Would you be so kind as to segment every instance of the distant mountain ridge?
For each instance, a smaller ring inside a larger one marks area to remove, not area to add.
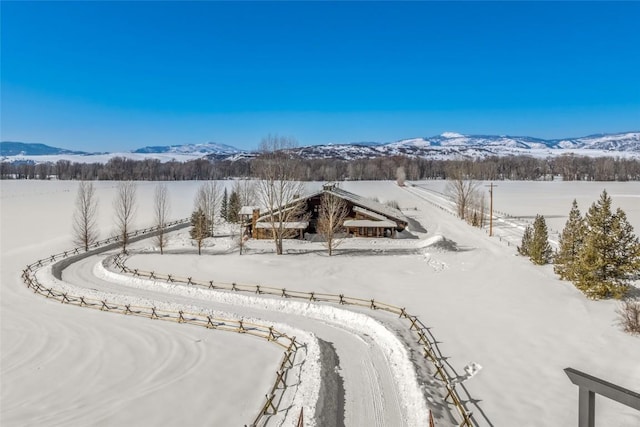
[[[76,151],[53,147],[44,144],[36,143],[28,143],[5,141],[0,142],[0,156],[28,156],[51,155],[68,154],[85,155],[89,153],[81,151]]]
[[[290,151],[306,159],[332,159],[349,160],[401,155],[405,156],[436,159],[471,158],[514,155],[554,156],[569,152],[577,152],[593,155],[610,155],[615,156],[627,154],[640,158],[640,131],[609,134],[598,134],[575,138],[553,139],[549,140],[526,136],[488,135],[465,135],[453,132],[446,132],[438,136],[405,139],[390,143],[368,142],[361,142],[342,144],[328,144],[298,147]],[[244,150],[228,145],[212,142],[193,144],[162,146],[147,146],[125,153],[112,153],[126,157],[133,154],[138,158],[147,155],[168,158],[173,154],[181,158],[203,158],[222,160],[250,159],[256,156],[256,152]],[[3,160],[11,160],[21,156],[81,155],[89,158],[96,153],[67,150],[40,144],[33,144],[18,142],[0,142],[0,150]]]
[[[292,150],[304,158],[321,158],[328,159],[335,158],[350,160],[399,155],[437,159],[460,158],[479,158],[492,156],[521,155],[551,156],[570,151],[597,150],[612,155],[626,153],[640,154],[640,132],[628,132],[612,134],[599,134],[576,138],[555,139],[549,140],[525,136],[465,135],[452,132],[446,132],[440,135],[431,137],[406,139],[386,144],[331,144],[301,147]]]
[[[221,155],[219,154],[229,155],[236,154],[244,151],[232,146],[213,142],[208,142],[201,144],[191,144],[162,146],[148,146],[131,151],[134,153],[168,153],[191,154],[201,154],[205,155],[212,154]]]

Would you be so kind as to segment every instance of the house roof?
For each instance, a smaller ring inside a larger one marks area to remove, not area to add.
[[[355,205],[366,209],[375,213],[382,214],[384,217],[408,224],[408,219],[399,210],[375,201],[355,194],[339,188],[333,187],[334,188],[324,190],[319,193],[326,192],[333,194],[338,197],[348,200]]]
[[[396,227],[397,224],[395,222],[387,220],[345,220],[343,224],[346,227],[358,227],[373,228],[377,228],[381,227],[386,228]]]
[[[254,210],[256,209],[260,210],[258,206],[242,206],[239,211],[238,213],[241,215],[252,215]]]
[[[279,228],[280,224],[282,224],[284,229],[306,229],[310,223],[303,221],[297,222],[286,222],[282,223],[278,222],[275,222],[275,228]],[[271,229],[272,227],[270,222],[257,222],[255,227],[262,229]]]
[[[354,211],[358,212],[370,218],[377,220],[386,220],[385,216],[357,206],[354,206]]]
[[[361,208],[363,213],[368,212],[368,216],[375,218],[376,214],[384,219],[390,219],[408,225],[409,221],[399,210],[394,208],[367,198],[358,195],[339,188],[335,186],[325,186],[322,190],[303,196],[291,201],[283,210],[291,209],[293,205],[303,200],[306,200],[327,193],[348,201],[357,207]],[[272,213],[268,212],[261,215],[258,221],[262,221],[269,217]]]

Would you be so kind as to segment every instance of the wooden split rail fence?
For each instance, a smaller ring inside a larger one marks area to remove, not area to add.
[[[206,314],[181,311],[173,311],[160,309],[154,306],[136,306],[129,304],[119,303],[73,295],[44,285],[39,282],[35,274],[39,269],[58,261],[71,257],[86,254],[84,248],[75,248],[39,260],[26,266],[21,276],[26,286],[37,294],[67,304],[120,314],[187,324],[223,331],[234,332],[262,338],[285,349],[282,360],[276,372],[276,379],[268,394],[265,395],[265,402],[250,426],[257,426],[260,421],[267,416],[277,414],[279,401],[275,398],[283,394],[286,387],[286,378],[289,370],[293,368],[296,354],[300,344],[295,337],[291,337],[277,330],[273,327],[244,321],[244,320],[216,318]],[[119,235],[91,244],[91,250],[104,250],[107,246],[120,241]],[[128,234],[128,238],[141,236],[158,231],[157,226],[142,230],[138,230]],[[168,223],[166,228],[188,223],[188,219]]]
[[[371,299],[356,298],[340,294],[334,294],[300,291],[290,289],[259,285],[252,285],[198,280],[191,277],[181,277],[176,275],[159,273],[129,268],[125,262],[126,258],[125,254],[118,254],[113,259],[113,265],[123,273],[135,277],[199,287],[207,289],[249,293],[261,295],[269,295],[284,298],[298,299],[317,303],[321,302],[348,306],[348,305],[368,308],[372,310],[379,310],[394,314],[405,320],[409,330],[417,340],[423,351],[423,357],[430,361],[435,370],[435,376],[442,381],[447,391],[445,400],[450,400],[458,412],[460,419],[460,426],[473,427],[472,414],[465,407],[455,388],[456,383],[452,380],[457,376],[452,376],[443,362],[446,358],[442,355],[430,330],[417,316],[409,314],[404,308]]]

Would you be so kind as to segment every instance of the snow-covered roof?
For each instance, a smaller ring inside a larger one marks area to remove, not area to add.
[[[295,204],[302,200],[306,199],[306,197],[303,198],[299,198],[294,200],[290,203],[283,209],[273,211],[277,214],[280,212],[286,212],[297,208]],[[270,212],[265,212],[259,217],[257,221],[260,222],[268,221],[268,219],[272,216]]]
[[[328,193],[350,202],[358,208],[362,209],[362,213],[367,212],[368,217],[376,214],[383,219],[389,219],[407,224],[409,223],[408,219],[397,209],[339,188],[334,186],[327,186],[319,191],[303,196],[291,201],[283,210],[284,211],[291,209],[299,202],[305,200]],[[270,216],[270,212],[266,212],[259,217],[258,221],[262,222]]]
[[[286,222],[282,223],[276,222],[275,225],[276,228],[279,228],[280,224],[282,224],[284,229],[306,229],[310,223],[303,221],[297,222]],[[271,222],[258,222],[255,227],[262,229],[268,229],[272,228]]]
[[[387,220],[376,221],[372,220],[345,220],[343,224],[346,227],[367,227],[365,228],[373,227],[377,228],[381,227],[388,228],[396,227],[397,225],[395,222]]]
[[[399,210],[375,201],[355,194],[336,187],[324,191],[332,194],[349,201],[356,205],[379,214],[383,215],[387,218],[393,219],[408,224],[408,220]]]
[[[358,212],[371,218],[374,219],[381,221],[386,220],[386,217],[369,210],[356,206],[355,208],[354,206],[354,211]]]
[[[256,209],[260,210],[258,206],[242,206],[239,211],[238,213],[241,215],[252,215],[254,210]]]

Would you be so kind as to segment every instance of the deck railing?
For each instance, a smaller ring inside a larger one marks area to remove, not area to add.
[[[571,382],[579,387],[578,418],[578,427],[595,427],[595,401],[596,393],[600,395],[640,411],[640,394],[574,369],[572,368],[563,369],[571,381]]]

